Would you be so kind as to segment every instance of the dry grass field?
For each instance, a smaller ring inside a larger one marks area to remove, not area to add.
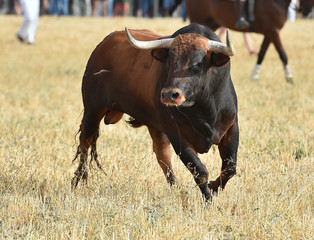
[[[287,23],[281,33],[288,56],[295,83],[291,85],[285,82],[282,65],[273,46],[269,49],[263,62],[259,82],[251,82],[249,78],[257,58],[249,56],[245,48],[242,34],[231,31],[231,37],[238,53],[232,59],[232,77],[238,95],[240,135],[237,175],[230,180],[224,191],[214,198],[212,203],[204,206],[200,192],[193,179],[178,157],[173,154],[174,169],[178,180],[178,186],[172,188],[168,186],[152,150],[151,140],[145,127],[133,129],[123,121],[109,127],[101,123],[101,135],[98,141],[99,159],[107,174],[106,176],[93,165],[87,187],[80,184],[75,192],[71,191],[70,182],[78,162],[71,163],[77,146],[75,138],[82,117],[81,80],[87,60],[95,46],[110,32],[125,28],[148,28],[161,34],[170,34],[185,24],[179,19],[161,19],[149,20],[129,18],[106,19],[41,17],[34,46],[19,43],[15,36],[23,18],[14,16],[0,16],[0,234],[0,239],[313,239],[314,231],[313,200],[314,162],[314,55],[314,34],[313,21],[298,20],[294,23]],[[211,179],[217,178],[221,163],[217,149],[213,148],[209,153],[200,156],[209,170]],[[261,35],[252,34],[254,45],[257,50],[262,40]]]

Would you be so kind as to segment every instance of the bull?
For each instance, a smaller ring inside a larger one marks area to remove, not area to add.
[[[99,124],[103,118],[105,124],[115,124],[127,113],[130,117],[129,123],[135,127],[146,126],[152,139],[154,152],[167,181],[171,185],[175,184],[176,180],[171,161],[170,144],[191,173],[204,198],[209,201],[212,197],[212,193],[224,188],[227,182],[236,172],[236,166],[239,135],[237,112],[237,96],[230,75],[230,56],[234,55],[235,51],[227,33],[226,45],[207,27],[197,24],[191,24],[180,29],[170,36],[160,36],[148,30],[134,30],[116,31],[107,36],[95,49],[92,53],[87,64],[82,83],[82,93],[84,112],[79,131],[79,143],[74,160],[79,158],[79,164],[72,180],[72,188],[76,188],[81,179],[86,181],[88,176],[87,162],[90,148],[90,161],[95,161],[101,169],[97,157],[96,142],[99,136]],[[208,152],[213,144],[217,144],[222,161],[221,174],[216,180],[208,182],[209,172],[197,155]]]

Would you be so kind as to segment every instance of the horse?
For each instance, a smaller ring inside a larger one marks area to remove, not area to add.
[[[254,9],[254,20],[250,22],[250,27],[245,29],[240,29],[235,27],[235,24],[239,16],[235,7],[234,1],[230,0],[186,0],[186,6],[188,15],[191,23],[198,23],[208,27],[214,31],[223,26],[232,30],[243,32],[253,32],[263,34],[264,38],[259,51],[257,62],[253,70],[251,77],[252,80],[257,80],[259,77],[260,67],[269,46],[272,42],[274,44],[276,49],[283,64],[286,81],[293,84],[293,77],[288,64],[288,58],[280,38],[280,32],[286,21],[289,7],[291,0],[255,0]],[[247,2],[241,2],[243,11],[247,11]],[[176,2],[172,9],[176,6],[183,0],[176,0]]]

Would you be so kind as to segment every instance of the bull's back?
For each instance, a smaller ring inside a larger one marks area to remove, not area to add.
[[[84,105],[97,101],[103,107],[111,107],[116,110],[127,113],[132,116],[136,117],[137,112],[145,111],[153,107],[156,90],[157,74],[161,67],[161,63],[155,61],[151,55],[150,50],[139,50],[133,47],[128,41],[124,31],[120,31],[109,34],[95,49],[89,59],[83,79],[82,89]],[[130,30],[131,34],[137,39],[142,40],[154,40],[161,37],[147,30],[138,30],[134,31]]]
[[[120,74],[132,69],[132,65],[136,64],[136,60],[148,54],[144,52],[139,53],[139,50],[136,49],[128,42],[124,31],[118,31],[112,33],[105,38],[100,42],[92,53],[86,67],[86,71],[90,74],[92,73],[95,74],[103,70],[107,72],[111,72],[118,73],[118,68],[119,70]]]

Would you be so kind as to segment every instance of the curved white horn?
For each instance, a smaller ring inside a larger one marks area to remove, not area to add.
[[[171,38],[162,39],[150,41],[141,41],[134,39],[132,35],[130,33],[127,27],[125,29],[126,34],[131,45],[132,45],[136,48],[141,49],[146,49],[165,48],[170,48],[172,42],[175,39]]]
[[[226,37],[226,44],[220,42],[209,40],[208,42],[208,46],[209,50],[219,52],[224,54],[228,56],[233,56],[236,52],[236,51],[231,41],[229,34],[229,30],[227,28]]]

